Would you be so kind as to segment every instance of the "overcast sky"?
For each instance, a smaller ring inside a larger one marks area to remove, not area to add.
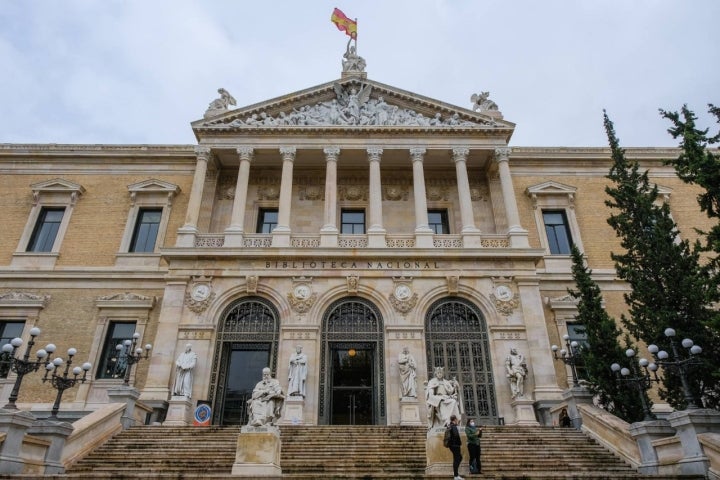
[[[706,103],[720,104],[720,0],[527,0],[287,0],[195,0],[1,0],[0,5],[0,143],[196,143],[189,122],[199,119],[222,86],[236,98],[240,107],[338,79],[347,38],[328,19],[336,6],[358,21],[358,53],[366,59],[368,78],[463,107],[470,107],[470,94],[488,89],[506,119],[517,124],[511,146],[605,146],[601,109],[608,109],[623,146],[672,146],[677,144],[666,132],[668,124],[658,116],[657,108],[676,109],[686,102],[709,127]]]

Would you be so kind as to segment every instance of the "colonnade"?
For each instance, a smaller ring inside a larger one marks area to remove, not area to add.
[[[243,235],[248,233],[244,224],[250,169],[255,149],[251,146],[241,146],[236,149],[239,160],[239,169],[230,223],[224,232],[224,247],[242,247]],[[368,248],[382,248],[386,246],[382,209],[382,186],[380,165],[384,148],[369,146],[366,150],[369,167],[368,228]],[[475,224],[467,166],[470,149],[466,147],[454,147],[451,152],[455,167],[462,227],[461,232],[464,247],[481,247],[480,230]],[[429,228],[424,173],[424,160],[427,149],[423,147],[413,147],[408,150],[412,164],[415,219],[415,246],[421,248],[433,248],[433,231]],[[290,247],[291,234],[290,221],[291,216],[293,169],[297,147],[283,146],[278,149],[282,160],[282,168],[278,210],[278,223],[272,234],[272,247]],[[323,149],[326,162],[325,193],[323,226],[320,231],[320,247],[338,247],[337,204],[337,165],[341,150],[340,146],[330,146]],[[510,147],[494,149],[494,160],[497,166],[511,243],[515,247],[527,247],[527,233],[521,226],[509,165]],[[179,230],[178,246],[193,246],[182,238],[196,235],[205,179],[212,154],[210,147],[198,146],[196,150],[197,162],[184,226]]]

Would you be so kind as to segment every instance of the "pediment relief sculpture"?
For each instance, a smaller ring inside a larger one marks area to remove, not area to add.
[[[50,295],[41,295],[25,292],[6,292],[0,294],[0,304],[4,305],[21,303],[22,304],[31,303],[36,304],[41,307],[45,307],[50,298]]]
[[[298,106],[273,114],[267,111],[253,111],[243,118],[221,118],[207,122],[202,126],[211,127],[254,127],[295,126],[396,126],[419,127],[477,127],[498,126],[492,118],[485,120],[476,119],[472,121],[462,118],[459,112],[436,112],[430,115],[419,112],[414,109],[388,103],[382,95],[371,96],[373,92],[373,86],[368,83],[343,85],[337,82],[333,85],[335,98],[313,104]],[[217,112],[224,113],[227,109],[217,108]],[[204,117],[209,119],[210,108]]]

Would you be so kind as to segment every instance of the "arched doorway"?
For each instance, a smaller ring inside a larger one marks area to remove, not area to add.
[[[322,334],[320,382],[319,424],[384,424],[386,416],[383,329],[383,322],[379,310],[370,302],[358,297],[349,297],[334,302],[325,313],[322,323]]]
[[[465,415],[485,424],[495,424],[498,420],[497,406],[493,378],[493,373],[486,322],[478,308],[470,302],[460,298],[451,297],[437,301],[431,305],[426,315],[425,325],[428,378],[434,377],[434,367],[444,366],[446,378],[457,377],[462,389],[462,397]]]
[[[222,425],[245,425],[248,421],[247,401],[256,383],[261,380],[262,368],[269,366],[274,377],[276,372],[279,328],[279,316],[275,307],[267,300],[257,297],[247,297],[235,301],[223,313],[219,322],[210,383],[211,387],[209,399],[213,409],[213,424]]]

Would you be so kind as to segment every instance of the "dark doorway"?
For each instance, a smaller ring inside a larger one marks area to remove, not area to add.
[[[260,371],[269,365],[271,344],[233,344],[228,356],[229,363],[227,368],[228,374],[224,400],[222,404],[222,412],[221,425],[244,425],[248,423],[248,415],[247,402],[250,397],[255,386],[261,379]]]
[[[373,424],[374,384],[375,371],[374,350],[373,346],[368,344],[351,344],[339,343],[330,345],[332,366],[331,381],[331,424],[338,425],[368,425]]]
[[[384,356],[384,347],[383,343],[384,331],[382,318],[376,306],[370,302],[359,297],[346,297],[333,302],[323,316],[322,327],[322,340],[320,369],[318,422],[322,425],[382,425],[386,423]]]

